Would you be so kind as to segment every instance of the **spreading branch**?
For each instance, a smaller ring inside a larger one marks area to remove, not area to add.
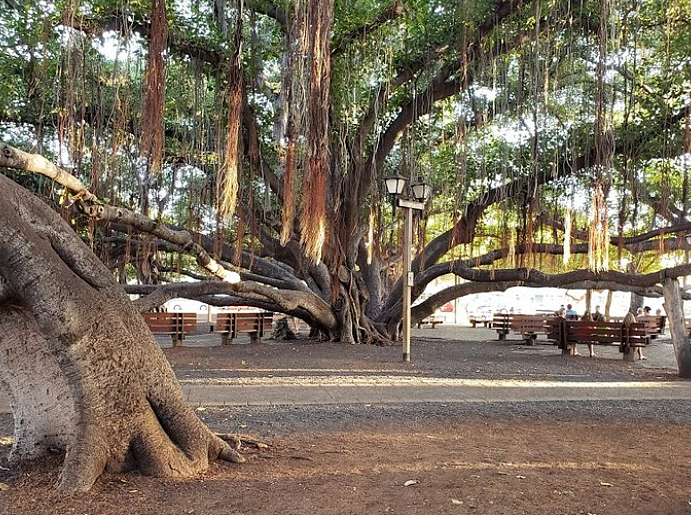
[[[151,285],[125,285],[125,292],[132,294],[142,294],[146,296],[134,302],[140,311],[147,311],[160,306],[167,301],[176,298],[201,299],[216,295],[216,305],[252,305],[296,316],[305,320],[312,325],[330,330],[336,327],[337,321],[329,305],[321,299],[312,293],[287,290],[280,290],[248,281],[236,283],[230,283],[219,281],[192,282],[173,283],[161,286]],[[228,296],[227,300],[218,296]]]

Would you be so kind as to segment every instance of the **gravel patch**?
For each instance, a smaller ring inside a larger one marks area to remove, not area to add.
[[[345,405],[272,407],[206,408],[197,414],[216,431],[248,433],[269,437],[284,436],[305,431],[330,432],[346,432],[356,430],[370,429],[374,431],[392,427],[416,429],[428,424],[467,421],[504,422],[510,421],[525,422],[531,420],[546,422],[590,421],[597,422],[637,421],[664,422],[684,424],[691,424],[691,400],[681,402],[641,401],[537,402],[505,403],[498,402],[484,403],[373,405]]]

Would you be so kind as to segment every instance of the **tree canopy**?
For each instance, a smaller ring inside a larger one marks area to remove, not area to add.
[[[415,297],[435,278],[453,272],[469,282],[441,292],[414,309],[419,319],[450,298],[477,291],[501,290],[516,284],[626,288],[651,295],[661,294],[662,277],[689,275],[688,261],[691,82],[691,2],[687,0],[405,0],[389,2],[366,0],[225,0],[169,2],[162,0],[62,0],[54,3],[5,0],[0,21],[0,125],[7,155],[1,165],[27,171],[14,147],[49,158],[82,182],[83,191],[9,169],[6,173],[56,207],[122,283],[137,279],[130,292],[153,293],[139,301],[142,310],[180,294],[220,304],[249,304],[300,316],[329,337],[346,341],[379,341],[392,338],[400,316],[400,222],[384,192],[383,177],[395,173],[433,184],[434,195],[416,226]],[[173,284],[180,274],[206,281],[194,286]],[[239,272],[240,283],[227,282],[232,272]]]

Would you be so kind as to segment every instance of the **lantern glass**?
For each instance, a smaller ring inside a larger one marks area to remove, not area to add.
[[[404,190],[406,183],[406,178],[399,175],[395,175],[384,178],[386,187],[388,193],[392,195],[400,195]]]
[[[426,201],[429,197],[431,193],[431,189],[430,185],[424,182],[420,182],[412,185],[413,194],[416,200],[421,202]]]

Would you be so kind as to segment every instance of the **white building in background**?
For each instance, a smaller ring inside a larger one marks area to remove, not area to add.
[[[493,292],[468,295],[450,302],[435,311],[435,317],[444,319],[445,323],[467,325],[470,318],[491,317],[494,312],[511,312],[523,314],[532,314],[553,313],[563,306],[570,304],[577,313],[582,314],[586,311],[586,290],[554,288],[513,287],[503,292]],[[628,311],[631,293],[627,292],[613,292],[610,312],[610,316],[624,316]],[[443,278],[430,283],[422,296],[416,300],[415,304],[422,302],[433,294],[455,284]],[[607,290],[593,290],[591,304],[592,310],[598,305],[604,314],[607,300]],[[658,308],[664,310],[662,298],[645,298],[644,305],[652,309],[653,314]],[[686,302],[685,309],[687,316],[691,316],[691,302]]]

